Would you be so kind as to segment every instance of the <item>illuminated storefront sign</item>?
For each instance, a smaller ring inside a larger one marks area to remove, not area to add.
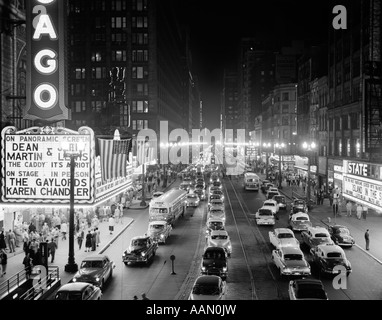
[[[94,136],[93,132],[90,128],[82,127],[78,133],[64,128],[32,128],[17,132],[14,127],[5,127],[2,132],[2,150],[3,154],[2,161],[2,202],[31,203],[69,203],[70,197],[70,158],[64,156],[63,146],[68,145],[69,150],[75,150],[78,144],[83,144],[84,148],[80,156],[75,159],[75,176],[74,199],[77,204],[93,203],[95,196],[94,161],[95,157]]]
[[[65,36],[66,12],[65,1],[51,0],[28,0],[26,12],[27,30],[27,93],[26,97],[27,101],[27,108],[25,118],[31,120],[42,119],[51,121],[56,120],[63,120],[70,119],[70,114],[67,105],[67,77],[65,77],[65,49],[66,43]]]

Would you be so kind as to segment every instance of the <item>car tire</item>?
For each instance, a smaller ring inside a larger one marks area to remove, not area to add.
[[[113,269],[111,269],[108,280],[110,280],[113,276]]]
[[[125,266],[128,266],[128,263],[126,262],[124,262]]]
[[[104,279],[102,279],[100,288],[101,290],[102,291],[103,291],[105,283]]]

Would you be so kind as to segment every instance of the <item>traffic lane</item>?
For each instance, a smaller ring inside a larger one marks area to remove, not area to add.
[[[150,299],[157,300],[173,300],[177,294],[189,270],[197,242],[195,238],[196,231],[200,230],[200,222],[198,225],[198,215],[187,212],[184,217],[179,218],[166,244],[160,245],[153,260],[147,265],[138,265],[125,266],[122,260],[122,252],[127,249],[132,237],[142,235],[147,231],[148,221],[148,210],[141,214],[141,219],[128,228],[113,244],[106,252],[116,264],[113,277],[103,295],[103,299],[108,300],[131,300],[135,294],[140,297],[141,292],[145,292]],[[170,256],[176,255],[175,265],[176,269],[176,275],[171,275],[172,270]]]

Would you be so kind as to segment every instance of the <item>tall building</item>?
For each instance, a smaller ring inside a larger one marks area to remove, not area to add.
[[[159,133],[159,121],[169,121],[169,132],[176,128],[183,128],[188,131],[190,126],[189,119],[192,114],[192,106],[199,97],[193,97],[194,74],[192,75],[189,55],[187,30],[180,26],[172,9],[172,0],[165,1],[151,0],[101,0],[95,1],[69,0],[69,29],[70,49],[69,62],[70,92],[69,99],[72,112],[72,120],[69,126],[76,128],[85,124],[95,129],[96,134],[112,134],[115,128],[119,129],[122,135],[135,135],[142,129],[150,128]]]
[[[222,115],[221,128],[224,134],[226,129],[233,129],[235,133],[240,127],[238,122],[239,116],[239,112],[237,104],[238,102],[238,81],[236,72],[224,70],[223,86],[223,90],[221,98],[221,113]]]

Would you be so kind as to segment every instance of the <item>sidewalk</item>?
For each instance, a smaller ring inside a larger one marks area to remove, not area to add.
[[[332,207],[330,206],[329,199],[325,198],[323,205],[314,205],[312,210],[308,213],[313,223],[314,221],[321,225],[326,227],[330,225],[338,224],[347,227],[350,231],[356,243],[355,245],[382,265],[382,215],[377,213],[373,210],[370,209],[366,220],[362,219],[358,220],[354,211],[352,217],[348,217],[345,207],[341,205],[339,214],[335,217],[334,216]],[[286,182],[283,181],[280,193],[284,194],[288,199],[292,199],[292,192],[295,192],[299,194],[304,195],[302,187],[292,186],[287,186]],[[367,229],[369,229],[370,235],[370,251],[365,251],[365,242],[364,235]],[[266,175],[258,174],[262,181]]]

